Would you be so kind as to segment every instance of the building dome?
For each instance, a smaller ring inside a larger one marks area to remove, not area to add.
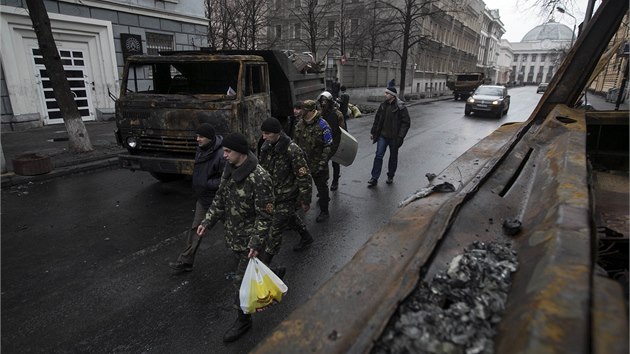
[[[523,37],[522,42],[535,42],[542,41],[546,39],[551,40],[563,40],[570,41],[573,36],[572,30],[567,26],[563,24],[556,22],[553,19],[548,22],[544,24],[537,26],[531,30]]]

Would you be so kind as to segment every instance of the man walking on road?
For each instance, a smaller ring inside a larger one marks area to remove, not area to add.
[[[233,279],[233,285],[235,289],[235,307],[238,315],[236,320],[225,334],[223,340],[228,343],[237,340],[252,327],[251,314],[244,314],[240,308],[239,291],[244,274],[250,258],[256,257],[261,249],[272,225],[274,196],[272,180],[267,171],[258,163],[258,159],[250,150],[245,136],[240,133],[231,133],[223,139],[224,150],[223,155],[227,162],[218,191],[211,206],[197,231],[198,236],[202,236],[221,219],[225,229],[225,240],[238,262],[236,275]]]
[[[407,109],[404,104],[397,96],[397,91],[394,87],[390,87],[385,90],[385,100],[379,107],[375,115],[370,137],[373,143],[377,143],[377,147],[370,178],[368,182],[368,188],[376,186],[381,173],[384,155],[387,148],[389,147],[389,156],[387,177],[386,184],[392,184],[397,168],[398,156],[398,152],[410,127],[410,118]]]
[[[302,149],[283,132],[281,124],[276,118],[271,117],[265,120],[261,126],[264,142],[260,149],[259,158],[260,163],[270,174],[273,182],[275,199],[273,221],[272,228],[264,251],[258,258],[269,265],[272,259],[280,250],[283,231],[289,229],[296,230],[302,238],[294,250],[299,251],[310,245],[314,241],[296,210],[298,207],[305,212],[309,210],[312,197],[312,179]]]
[[[225,165],[225,161],[223,155],[222,143],[223,137],[215,134],[214,128],[209,123],[203,123],[196,129],[196,138],[198,145],[195,158],[192,180],[192,186],[197,198],[194,217],[191,228],[188,232],[187,243],[186,247],[175,262],[168,263],[173,270],[189,272],[193,270],[194,259],[201,242],[201,238],[196,233],[197,228],[205,216],[206,211],[208,210],[219,187]]]
[[[316,222],[322,222],[329,219],[329,204],[330,198],[327,183],[329,177],[328,160],[331,155],[331,150],[333,142],[333,138],[331,128],[316,109],[316,102],[312,100],[306,100],[303,105],[303,109],[305,113],[302,119],[297,122],[294,141],[304,152],[306,156],[309,169],[314,183],[317,189],[318,203],[320,209],[320,213],[316,219]]]

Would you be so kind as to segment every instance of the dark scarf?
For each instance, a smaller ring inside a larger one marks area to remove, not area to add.
[[[282,133],[278,141],[274,144],[273,145],[267,141],[264,142],[261,147],[261,152],[265,152],[266,153],[268,149],[273,148],[275,152],[283,152],[287,150],[291,140],[285,133]]]
[[[258,164],[258,160],[256,156],[250,151],[247,156],[247,158],[241,166],[236,167],[231,164],[226,164],[225,170],[222,178],[228,178],[232,177],[235,182],[241,182],[246,179],[249,174],[255,170]]]

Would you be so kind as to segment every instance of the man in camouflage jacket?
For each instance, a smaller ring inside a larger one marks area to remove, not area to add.
[[[300,251],[312,243],[313,239],[296,210],[300,207],[305,213],[309,210],[312,197],[312,179],[302,149],[283,132],[281,123],[275,118],[271,117],[263,122],[261,128],[264,141],[260,149],[259,158],[260,164],[270,173],[274,186],[274,194],[275,198],[273,222],[271,231],[263,253],[259,258],[269,265],[273,256],[279,252],[281,244],[283,231],[289,229],[295,230],[301,235],[301,241],[293,250]]]
[[[250,150],[246,137],[240,133],[232,133],[223,138],[224,157],[227,162],[219,188],[211,206],[197,231],[198,236],[202,236],[206,230],[212,228],[220,219],[223,223],[225,230],[225,240],[227,245],[233,252],[238,261],[237,271],[233,281],[236,293],[236,304],[238,315],[237,319],[225,334],[223,340],[229,342],[236,340],[251,328],[252,324],[251,315],[244,314],[239,307],[239,289],[250,258],[256,257],[270,231],[272,223],[274,198],[272,181],[270,176],[264,168],[258,164],[258,159]]]
[[[305,152],[309,169],[315,185],[317,189],[318,203],[320,209],[320,213],[316,220],[318,222],[326,221],[329,217],[329,193],[327,183],[329,177],[328,160],[331,155],[331,150],[333,142],[332,132],[329,126],[316,109],[316,102],[312,100],[306,100],[303,105],[303,109],[305,113],[302,119],[296,123],[294,142]]]

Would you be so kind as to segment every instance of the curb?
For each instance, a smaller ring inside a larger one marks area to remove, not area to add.
[[[114,166],[118,166],[118,156],[109,156],[99,160],[86,162],[68,166],[55,168],[50,172],[45,174],[33,176],[25,176],[17,175],[12,172],[4,174],[1,176],[1,184],[0,188],[2,189],[25,184],[45,181],[51,179],[68,175],[101,169],[110,168]]]

